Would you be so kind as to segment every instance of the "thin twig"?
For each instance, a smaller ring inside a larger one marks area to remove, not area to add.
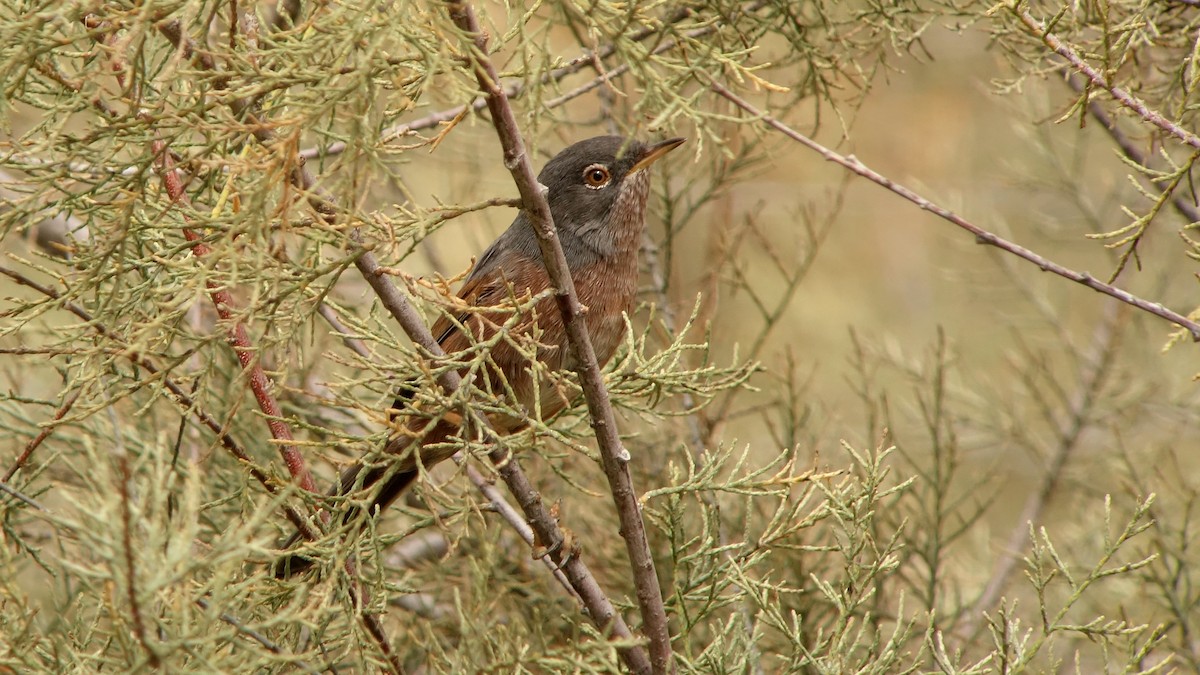
[[[3,492],[13,497],[42,512],[46,512],[48,510],[35,500],[12,487],[5,481],[0,481],[0,492]]]
[[[1057,444],[1038,489],[1029,496],[1002,550],[983,592],[974,605],[959,633],[964,639],[972,640],[983,625],[984,613],[990,611],[999,601],[1028,545],[1030,528],[1038,528],[1044,512],[1062,478],[1067,462],[1079,445],[1080,438],[1090,422],[1096,399],[1111,369],[1120,335],[1119,325],[1121,321],[1120,305],[1110,304],[1099,327],[1090,353],[1083,356],[1084,364],[1067,411],[1066,419],[1061,422],[1056,430]]]
[[[666,291],[666,276],[663,270],[656,245],[647,233],[643,233],[642,252],[651,281],[651,285],[663,316],[662,322],[670,340],[677,338],[677,331],[674,312]],[[704,467],[708,464],[705,439],[698,416],[696,401],[689,392],[683,391],[680,395],[679,402],[690,439],[689,448],[691,456],[697,467]],[[720,506],[714,491],[698,491],[699,499],[711,513],[715,523],[718,544],[726,560],[735,561],[734,549],[725,520],[721,517]],[[752,652],[752,675],[761,675],[763,671],[760,650],[754,638],[756,620],[751,610],[751,600],[746,600],[737,604],[742,619],[747,648]],[[747,588],[735,582],[735,588],[747,594]]]
[[[342,341],[344,345],[353,351],[365,360],[371,360],[371,355],[363,341],[351,335],[349,330],[328,304],[321,302],[316,309],[318,313],[330,326]]]
[[[672,671],[670,635],[664,604],[629,467],[630,455],[621,442],[614,414],[587,328],[586,321],[555,227],[544,187],[540,185],[521,136],[516,119],[487,50],[487,38],[482,32],[472,6],[460,0],[452,0],[447,4],[451,18],[468,39],[477,82],[485,93],[492,121],[503,148],[504,164],[512,175],[524,204],[524,211],[530,220],[563,321],[595,435],[602,462],[621,524],[621,535],[626,544],[645,632],[649,640],[651,667],[656,675]]]
[[[26,463],[40,444],[58,428],[57,422],[61,421],[74,405],[81,393],[81,389],[74,389],[66,398],[63,403],[57,410],[51,422],[46,423],[41,432],[27,444],[25,448],[0,480],[0,482],[8,482]]]
[[[378,613],[365,611],[366,606],[370,605],[370,597],[366,589],[359,589],[358,595],[361,604],[359,613],[365,626],[381,649],[392,672],[396,675],[402,675],[404,671],[399,655],[392,648]],[[351,560],[346,562],[350,564]]]
[[[1112,118],[1100,103],[1089,97],[1087,104],[1087,111],[1105,130],[1124,155],[1139,166],[1150,169],[1149,159],[1134,142],[1119,129],[1116,120]],[[1171,202],[1176,211],[1191,223],[1200,222],[1200,209],[1176,191],[1171,198]],[[1078,94],[1084,94],[1086,87],[1073,73],[1064,78],[1069,87]],[[1165,181],[1152,178],[1138,171],[1138,177],[1160,189]]]
[[[476,114],[488,106],[486,98],[479,98],[466,105],[460,105],[391,127],[382,132],[380,141],[385,143],[456,119],[469,109]],[[616,46],[609,44],[595,51],[589,51],[573,59],[561,67],[552,70],[541,77],[538,83],[545,84],[559,81],[589,66],[594,66],[615,53]],[[595,89],[627,72],[630,68],[628,64],[622,64],[599,73],[595,78],[567,92],[543,102],[542,106],[546,109],[556,108]],[[303,149],[298,154],[306,159],[312,159],[340,154],[347,150],[347,143],[341,141],[325,146]],[[716,22],[685,32],[684,36],[690,39],[699,38],[714,32],[723,26],[725,22]],[[530,87],[521,81],[504,86],[505,95],[510,99],[520,98]],[[631,42],[639,42],[660,34],[660,29],[646,28],[624,38]],[[663,21],[664,25],[676,24],[693,14],[689,8],[678,9]],[[678,39],[670,39],[658,44],[649,55],[657,55],[678,47]],[[767,4],[761,0],[747,4],[741,13],[752,12]]]
[[[1193,148],[1200,149],[1200,137],[1172,122],[1121,87],[1109,83],[1108,79],[1089,64],[1071,47],[1065,43],[1039,21],[1031,15],[1022,0],[1017,0],[1008,9],[1034,34],[1040,38],[1048,47],[1068,61],[1074,69],[1086,77],[1095,87],[1105,90],[1115,99],[1147,122],[1156,126]]]
[[[269,388],[269,384],[259,360],[253,358],[251,345],[243,324],[232,317],[232,295],[209,280],[206,284],[221,319],[235,324],[229,337],[239,360],[250,375],[250,385],[260,408],[266,416],[273,438],[280,442],[280,449],[290,473],[303,490],[316,493],[316,486],[302,456],[293,446],[290,429],[283,420],[282,413]],[[351,584],[363,624],[378,646],[392,672],[400,675],[403,671],[399,657],[392,648],[378,614],[366,610],[371,604],[370,592],[357,581],[357,559],[351,555],[343,565]],[[164,152],[165,144],[156,138],[152,145],[163,182],[172,201],[186,207],[190,206],[177,171],[172,165],[172,158]],[[195,47],[191,39],[185,35],[179,21],[171,20],[160,26],[160,31],[179,49],[185,51],[185,57],[194,57],[207,71],[219,72],[211,57]],[[233,113],[258,121],[252,112],[257,100],[237,98],[230,103]],[[194,254],[199,257],[209,252],[208,247],[191,227],[184,227],[184,235],[193,245]],[[217,89],[224,90],[229,78],[220,76],[212,84]],[[269,129],[256,129],[255,137],[272,134]],[[318,518],[327,523],[329,514],[318,511]]]
[[[226,612],[221,612],[218,616],[221,621],[231,626],[239,633],[251,639],[269,651],[276,654],[285,654],[284,650],[276,643],[261,633],[246,626],[234,616]],[[320,672],[307,663],[302,661],[291,661],[290,664],[315,675]],[[211,603],[202,597],[195,601],[198,606],[206,610],[210,609]]]
[[[272,495],[277,493],[276,481],[259,469],[250,456],[228,433],[223,425],[197,405],[188,393],[158,369],[153,363],[142,357],[117,334],[94,319],[89,312],[71,302],[62,301],[62,307],[85,321],[102,335],[124,345],[123,353],[134,363],[156,377],[161,377],[163,384],[170,393],[170,397],[185,414],[190,410],[213,432],[224,447],[247,467],[253,477]],[[287,518],[307,540],[315,540],[319,535],[307,520],[291,505],[284,504],[283,508]],[[57,291],[40,284],[11,269],[0,267],[0,273],[55,300],[63,300]],[[116,119],[120,116],[101,96],[90,96],[89,101],[93,107],[108,118]],[[47,70],[54,80],[70,90],[80,92],[80,85],[65,78],[55,71]],[[94,17],[85,17],[85,24],[91,27],[97,25]],[[171,161],[180,161],[179,157],[168,150]],[[213,63],[209,57],[206,62]]]
[[[121,508],[121,529],[123,557],[125,563],[126,593],[130,608],[130,615],[135,636],[147,655],[150,665],[156,669],[161,666],[160,660],[147,635],[137,590],[136,562],[133,550],[132,531],[133,525],[131,512],[129,484],[132,480],[132,474],[129,465],[128,457],[121,450],[118,462],[119,469],[118,486]]]
[[[1124,290],[1103,282],[1085,272],[1076,272],[1023,247],[1002,238],[970,222],[949,210],[923,197],[914,191],[869,168],[852,155],[843,156],[803,135],[762,111],[714,80],[710,80],[708,86],[716,93],[726,98],[764,123],[819,154],[827,160],[837,164],[881,186],[926,210],[972,233],[977,243],[993,246],[1032,263],[1042,270],[1050,272],[1112,297],[1184,328],[1190,333],[1194,341],[1200,342],[1200,324],[1157,303],[1152,303]]]

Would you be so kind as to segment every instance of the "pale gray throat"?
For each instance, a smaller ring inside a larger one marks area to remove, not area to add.
[[[633,222],[613,222],[606,226],[607,220],[606,215],[591,219],[574,231],[581,242],[601,257],[608,257],[637,248],[640,244],[641,231],[644,224],[645,207],[649,191],[649,176],[647,171],[643,170],[629,177],[621,184],[619,193],[611,206],[610,213],[622,214],[627,213]],[[632,200],[636,208],[627,208]]]

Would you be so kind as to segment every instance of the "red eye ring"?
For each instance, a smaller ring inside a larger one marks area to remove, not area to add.
[[[611,180],[611,174],[608,168],[601,164],[591,164],[583,171],[583,179],[587,187],[595,189],[601,188],[607,185]]]

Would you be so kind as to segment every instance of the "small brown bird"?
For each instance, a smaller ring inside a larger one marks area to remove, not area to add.
[[[650,182],[647,167],[684,142],[681,137],[649,145],[615,136],[600,136],[576,143],[557,154],[539,174],[539,182],[548,188],[548,202],[580,302],[588,308],[585,318],[593,347],[601,366],[611,359],[625,332],[623,314],[633,309],[637,289],[638,257]],[[507,321],[510,336],[490,349],[490,366],[479,370],[474,384],[482,390],[495,393],[511,392],[510,406],[515,410],[538,411],[546,419],[571,404],[560,389],[543,377],[536,383],[526,355],[534,351],[545,372],[574,369],[561,314],[553,297],[545,297],[513,322],[513,297],[539,294],[550,287],[534,229],[523,211],[478,259],[457,296],[473,309],[451,319],[443,315],[431,330],[444,352],[451,355],[493,338]],[[367,511],[377,513],[395,500],[419,475],[417,452],[393,440],[388,450],[398,450],[398,460],[386,466],[357,465],[343,472],[335,493],[345,495],[360,489],[376,489]],[[447,458],[455,449],[447,442],[460,428],[447,414],[430,427],[428,418],[413,415],[406,423],[402,438],[420,438],[419,462],[427,467]],[[276,576],[286,577],[309,568],[313,562],[294,553],[276,564]],[[498,433],[514,433],[527,424],[525,416],[493,415],[488,417]],[[292,546],[300,536],[294,535],[283,547]],[[406,400],[402,394],[395,407],[400,409]],[[493,312],[479,310],[497,306]]]

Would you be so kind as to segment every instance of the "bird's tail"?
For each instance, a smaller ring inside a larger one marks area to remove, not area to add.
[[[399,443],[395,437],[385,450],[397,459],[371,467],[360,463],[344,470],[330,496],[344,496],[362,490],[371,490],[374,496],[366,507],[355,505],[348,509],[342,520],[342,525],[361,520],[363,510],[371,518],[389,507],[419,476],[418,463],[428,467],[450,457],[457,448],[447,441],[461,430],[461,419],[457,414],[448,412],[431,424],[424,418],[411,416],[405,424],[407,430]],[[310,569],[317,561],[301,553],[292,553],[284,556],[273,565],[273,573],[278,578],[286,578]],[[396,412],[405,409],[410,403],[417,386],[411,381],[398,386],[398,396],[392,406],[392,423],[398,422]],[[280,546],[285,551],[297,545],[302,538],[301,532],[295,532]]]
[[[357,464],[343,472],[335,489],[330,493],[336,496],[345,495],[358,490],[368,489],[374,491],[374,496],[365,511],[372,516],[383,511],[392,503],[415,481],[419,474],[418,470],[407,470],[395,471],[393,467],[367,467],[362,464]],[[317,561],[300,553],[291,553],[276,561],[273,567],[274,576],[281,579],[304,572],[311,568]],[[357,520],[365,507],[355,506],[348,509],[342,521],[344,524]],[[292,549],[302,538],[301,533],[295,532],[280,546],[284,550]]]

